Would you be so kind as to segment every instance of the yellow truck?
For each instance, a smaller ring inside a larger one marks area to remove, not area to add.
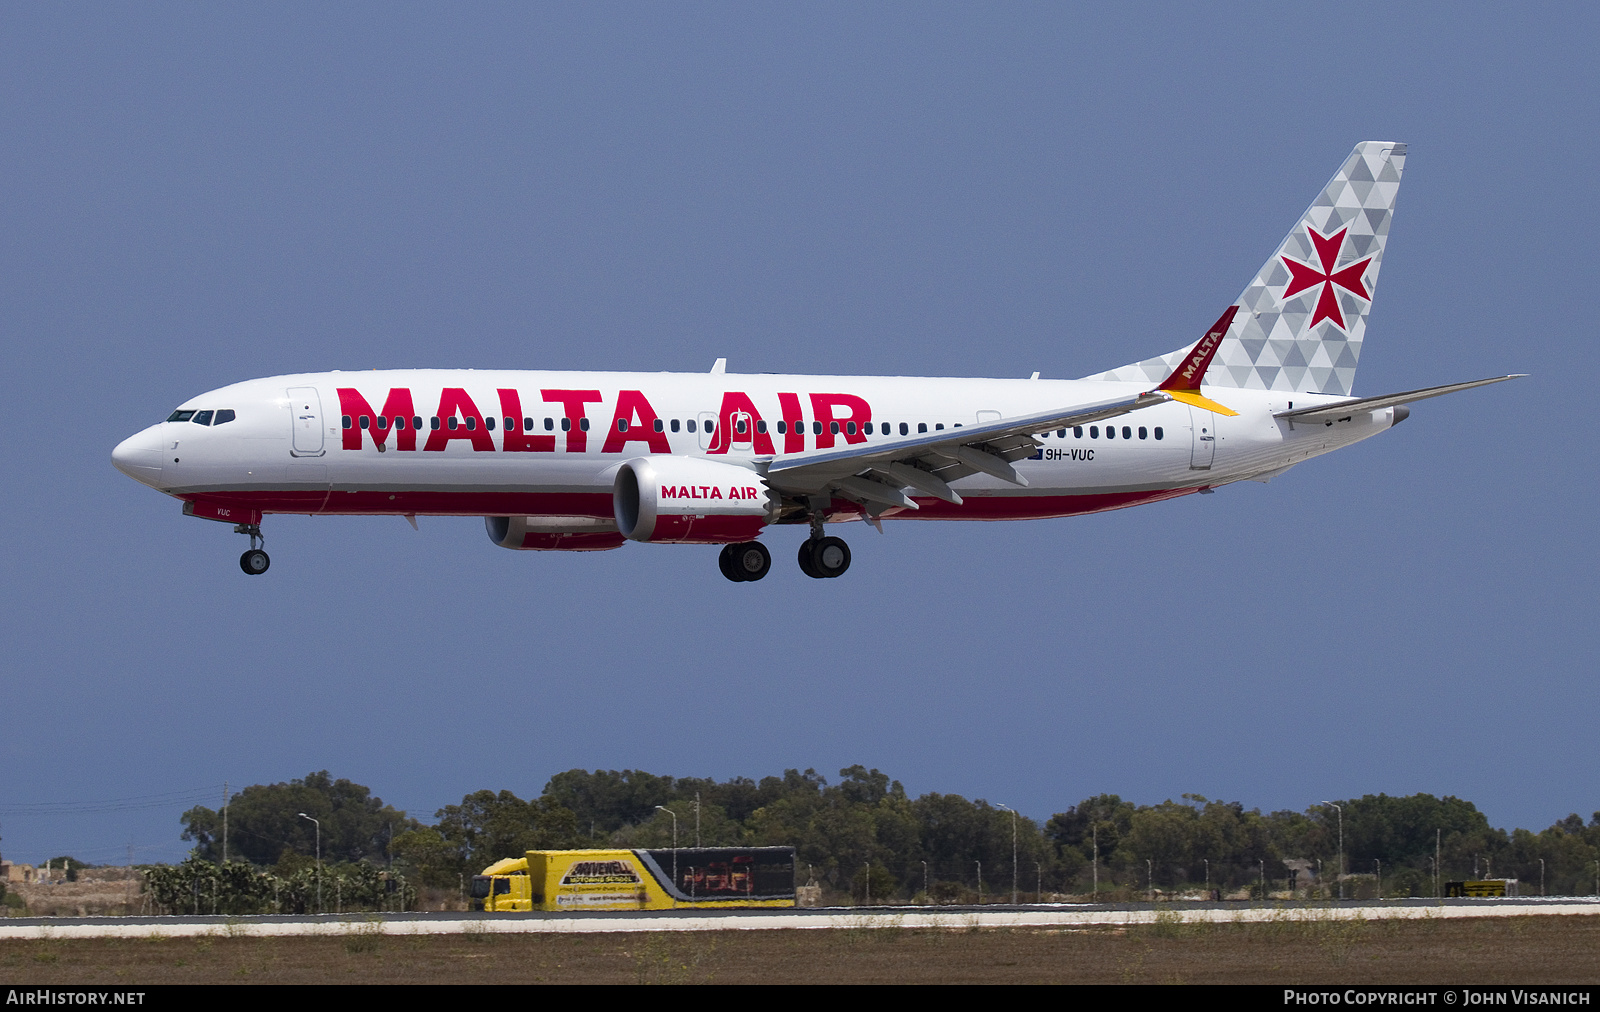
[[[790,847],[631,849],[529,851],[522,857],[497,861],[471,880],[472,909],[487,911],[648,910],[682,908],[795,907],[795,850]]]

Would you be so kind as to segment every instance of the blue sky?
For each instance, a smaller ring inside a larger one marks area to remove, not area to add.
[[[180,5],[12,6],[0,31],[0,386],[11,409],[0,539],[0,849],[8,858],[179,859],[179,812],[234,786],[332,770],[421,817],[479,787],[535,794],[552,772],[597,766],[719,778],[866,763],[922,791],[980,796],[1040,818],[1104,790],[1147,804],[1193,792],[1272,810],[1370,792],[1455,794],[1477,802],[1497,825],[1537,827],[1595,808],[1596,484],[1585,394],[1596,274],[1596,15],[1592,7],[1317,6],[813,5]],[[1091,518],[993,525],[890,523],[886,534],[849,529],[855,565],[843,580],[806,580],[790,562],[802,529],[773,530],[774,574],[757,585],[727,584],[707,547],[632,546],[599,556],[503,552],[473,519],[269,519],[270,575],[240,574],[241,538],[114,471],[110,448],[194,394],[241,379],[304,370],[423,366],[704,371],[720,355],[737,371],[1074,377],[1192,342],[1239,291],[1358,140],[1408,141],[1411,151],[1356,387],[1366,395],[1517,371],[1531,379],[1417,405],[1407,425],[1272,481]]]

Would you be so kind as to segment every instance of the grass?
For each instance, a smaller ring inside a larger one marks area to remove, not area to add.
[[[1600,915],[1528,918],[1271,921],[1255,923],[1184,924],[1173,918],[1131,928],[971,930],[955,917],[945,929],[901,928],[878,918],[838,929],[590,934],[381,935],[374,925],[357,923],[341,933],[309,937],[148,938],[0,940],[0,984],[261,983],[897,983],[1084,983],[1513,984],[1600,983]]]

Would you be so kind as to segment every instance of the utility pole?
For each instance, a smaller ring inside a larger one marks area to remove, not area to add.
[[[225,780],[224,787],[222,808],[223,824],[223,862],[225,865],[228,861],[228,801],[229,797],[228,786],[228,782]]]
[[[700,815],[701,811],[700,792],[696,791],[694,803],[695,813],[695,827],[696,849],[701,848]]]
[[[1093,853],[1093,895],[1097,900],[1098,886],[1098,855],[1097,832],[1097,822],[1092,822],[1092,829]]]

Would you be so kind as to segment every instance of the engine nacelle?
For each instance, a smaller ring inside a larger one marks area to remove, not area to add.
[[[625,541],[610,518],[571,516],[489,516],[484,518],[489,539],[501,547],[517,550],[564,551],[602,551],[620,547]]]
[[[763,527],[777,519],[781,501],[761,475],[745,467],[694,457],[656,456],[632,459],[621,466],[615,479],[613,492],[616,527],[624,537],[643,542],[704,543],[737,543],[753,540]]]

